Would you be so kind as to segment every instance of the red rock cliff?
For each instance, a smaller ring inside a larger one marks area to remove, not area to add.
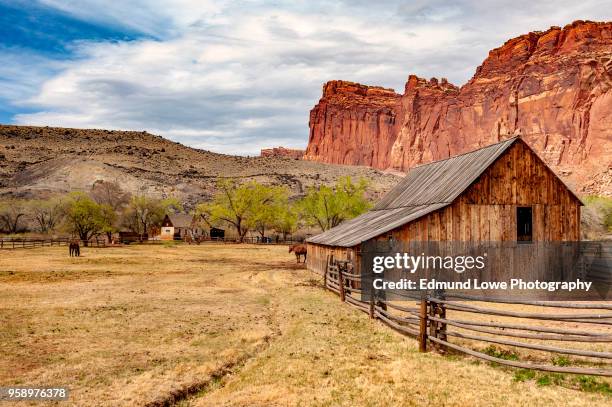
[[[531,33],[509,40],[499,48],[492,50],[469,82],[459,88],[442,79],[426,80],[410,75],[402,95],[396,94],[393,90],[341,81],[331,81],[324,85],[322,98],[310,113],[310,136],[305,158],[324,162],[372,166],[377,168],[405,170],[415,165],[462,153],[520,133],[543,159],[579,192],[612,194],[612,23],[577,22],[562,28],[554,27],[544,32]]]

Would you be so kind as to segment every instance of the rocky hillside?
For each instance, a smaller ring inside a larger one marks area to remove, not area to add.
[[[260,150],[260,157],[280,157],[296,159],[302,159],[305,152],[304,150],[296,149],[291,149],[280,146],[279,147],[269,148]]]
[[[372,180],[373,198],[388,190],[398,181],[399,177],[368,168],[325,164],[280,157],[245,157],[224,155],[191,148],[145,132],[115,131],[93,129],[89,130],[61,128],[0,125],[0,196],[42,197],[74,190],[86,190],[97,180],[117,181],[124,189],[133,193],[142,192],[157,196],[178,196],[188,205],[207,199],[213,194],[217,177],[234,177],[245,180],[253,179],[263,183],[288,185],[295,196],[303,193],[308,186],[320,184],[333,184],[339,176],[365,177]]]
[[[468,151],[519,134],[579,193],[612,194],[612,22],[601,23],[578,21],[563,28],[553,27],[544,32],[534,32],[509,40],[502,46],[491,51],[471,80],[460,88],[443,79],[426,80],[410,74],[402,95],[391,90],[342,81],[331,81],[324,85],[322,98],[310,113],[310,136],[305,158],[320,162],[371,166],[376,168],[405,170],[413,166]]]

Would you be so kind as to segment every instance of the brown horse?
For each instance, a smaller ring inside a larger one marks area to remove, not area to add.
[[[76,256],[77,257],[81,256],[80,255],[80,245],[78,240],[71,240],[69,244],[69,251],[70,257]]]
[[[296,256],[297,263],[300,263],[300,256],[304,255],[304,263],[306,262],[307,252],[307,246],[304,244],[296,244],[289,247],[289,253],[294,252]]]

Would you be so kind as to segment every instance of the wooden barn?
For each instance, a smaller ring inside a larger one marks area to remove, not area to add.
[[[580,240],[580,200],[536,154],[524,141],[517,137],[467,153],[416,167],[410,170],[402,181],[376,204],[371,211],[308,239],[308,268],[319,273],[324,273],[329,254],[335,258],[352,260],[359,274],[361,246],[372,239],[393,239],[401,241],[506,242],[516,241],[525,242],[574,241]]]

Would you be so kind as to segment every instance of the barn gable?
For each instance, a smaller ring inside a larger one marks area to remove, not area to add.
[[[489,211],[504,211],[504,205],[508,206],[520,204],[541,204],[536,210],[555,211],[560,199],[571,200],[580,205],[579,199],[545,164],[526,143],[515,137],[474,151],[411,169],[403,180],[375,205],[371,211],[307,240],[310,243],[329,246],[352,247],[370,239],[398,230],[403,230],[405,234],[421,240],[473,240],[468,226],[473,216],[479,222],[489,222]],[[511,240],[512,236],[496,235],[479,231],[479,238],[497,240]],[[578,228],[573,212],[573,222],[561,237],[574,237]],[[437,227],[427,227],[428,222],[435,222]],[[553,219],[557,213],[543,213]],[[477,216],[473,215],[474,210],[483,211]],[[427,229],[435,230],[435,237]],[[417,230],[409,234],[410,227]],[[491,231],[488,224],[484,229]],[[457,215],[453,223],[452,215]],[[568,201],[566,207],[572,207]],[[551,208],[550,203],[557,203]]]

